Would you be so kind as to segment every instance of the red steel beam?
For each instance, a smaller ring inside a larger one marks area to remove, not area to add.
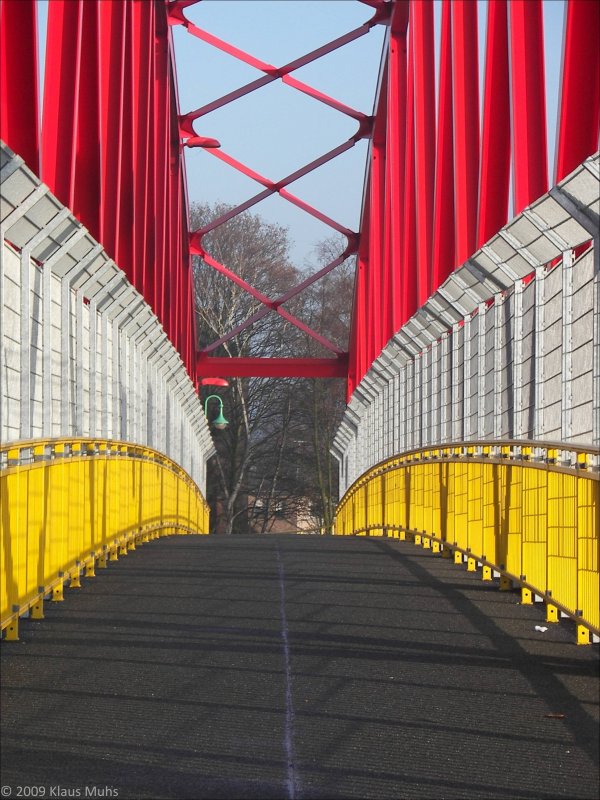
[[[154,201],[149,195],[151,144],[150,133],[151,115],[150,88],[152,84],[151,53],[153,34],[153,3],[133,3],[132,37],[131,41],[133,65],[132,74],[132,88],[133,150],[135,157],[132,164],[134,187],[133,200],[136,223],[133,235],[133,279],[137,289],[144,293],[146,277],[150,264],[148,245],[151,232],[148,204]]]
[[[598,45],[600,38],[600,4],[592,0],[565,3],[565,27],[560,106],[554,180],[556,184],[572,171],[586,158],[597,150],[600,127],[600,49]]]
[[[353,232],[286,190],[284,187],[350,149],[355,145],[356,141],[351,139],[277,182],[266,178],[221,149],[210,149],[209,151],[212,155],[248,177],[263,185],[271,194],[278,193],[282,198],[295,205],[333,229],[349,237],[353,235]],[[247,201],[213,221],[202,230],[203,234],[235,216],[238,208],[243,206],[244,211],[250,207]],[[252,205],[266,198],[265,192],[261,192],[253,198]]]
[[[398,3],[394,9],[391,23],[388,76],[387,154],[390,210],[390,237],[391,241],[390,258],[390,288],[392,307],[392,320],[391,325],[394,332],[401,326],[401,288],[404,205],[403,185],[405,168],[406,114],[407,47],[406,31],[408,20],[408,3]]]
[[[389,144],[387,140],[389,129],[387,122],[389,114],[386,114],[386,133],[383,213],[383,263],[382,286],[382,340],[384,345],[394,332],[393,319],[394,287],[392,259],[392,240],[394,233],[392,215],[392,178],[390,168]]]
[[[140,129],[140,137],[145,136],[147,144],[147,172],[144,178],[145,184],[143,229],[145,233],[141,279],[142,291],[145,297],[152,307],[156,310],[155,236],[156,176],[158,168],[159,151],[155,137],[154,121],[156,114],[156,101],[154,88],[156,72],[154,50],[154,31],[156,27],[156,8],[154,3],[148,4],[149,22],[151,37],[148,43],[147,83],[143,88],[144,94],[147,99],[147,118],[143,122]]]
[[[411,6],[414,44],[415,157],[416,161],[415,179],[416,183],[417,245],[417,306],[425,303],[432,291],[432,280],[431,276],[435,157],[435,94],[433,0],[414,0]]]
[[[100,131],[102,159],[101,194],[101,216],[100,221],[101,241],[109,256],[115,258],[117,254],[118,226],[120,206],[121,138],[123,110],[123,66],[125,22],[124,17],[125,9],[123,0],[113,2],[99,4],[100,16],[100,74],[102,115]]]
[[[14,152],[21,156],[34,173],[39,174],[39,125],[38,121],[37,38],[36,0],[21,0],[17,2],[1,1],[0,6],[0,136]]]
[[[369,268],[369,315],[370,319],[369,332],[369,337],[371,341],[371,355],[377,356],[385,343],[384,338],[384,313],[383,308],[385,300],[383,292],[384,260],[385,170],[385,141],[378,143],[374,142],[371,151],[370,229],[368,258]]]
[[[355,346],[354,351],[354,379],[358,385],[370,364],[369,358],[371,349],[371,344],[369,324],[370,319],[369,296],[369,258],[371,229],[370,220],[370,179],[369,175],[365,189],[365,202],[361,224],[362,230],[357,258],[356,292],[354,306],[354,314],[356,318],[354,325]]]
[[[260,302],[266,307],[265,313],[257,315],[243,323],[235,332],[230,332],[209,347],[212,351],[216,346],[231,338],[249,325],[251,321],[255,321],[270,311],[274,311],[303,332],[307,334],[332,352],[340,353],[339,348],[324,337],[314,331],[308,326],[281,307],[282,299],[278,302],[272,300],[257,290],[239,276],[205,252],[199,253],[207,264],[227,277]]]
[[[508,215],[510,168],[510,97],[507,0],[496,0],[488,5],[488,9],[485,77],[479,203],[479,214],[477,246],[481,246],[503,227],[507,221]]]
[[[287,77],[292,72],[326,55],[368,33],[374,25],[384,22],[390,13],[387,4],[382,4],[371,19],[358,28],[353,30],[281,67],[276,67],[257,58],[200,28],[185,18],[183,14],[178,14],[176,19],[172,19],[173,24],[182,24],[190,34],[198,38],[249,65],[265,73],[263,77],[249,83],[187,114],[182,117],[182,130],[185,134],[193,136],[194,132],[192,125],[195,120],[278,79],[324,103],[336,108],[341,112],[358,119],[364,118],[362,114],[302,82]]]
[[[158,33],[154,50],[155,64],[154,82],[155,104],[154,133],[157,150],[157,168],[155,178],[155,308],[169,336],[168,325],[165,325],[169,299],[168,271],[167,204],[167,192],[168,166],[166,162],[168,147],[168,86],[167,82],[169,65],[168,49],[166,35],[166,25],[157,12],[156,29]]]
[[[479,173],[479,125],[478,76],[477,3],[470,0],[452,0],[453,72],[454,152],[456,241],[455,264],[460,265],[476,251]]]
[[[119,197],[117,238],[116,243],[116,263],[124,270],[131,281],[135,283],[133,249],[133,242],[135,222],[134,211],[134,192],[133,165],[135,154],[133,148],[133,116],[131,112],[133,101],[133,67],[132,60],[133,38],[131,29],[132,23],[133,3],[128,3],[124,6],[122,19],[125,27],[122,40],[122,72],[120,105],[121,109],[119,156],[120,160],[118,193]]]
[[[78,98],[79,94],[82,0],[65,1],[59,0],[49,5],[48,12],[44,94],[44,115],[42,133],[42,178],[62,203],[72,209],[74,197],[76,157],[75,141]]]
[[[356,247],[355,240],[354,244],[351,244],[343,254],[303,281],[275,299],[270,301],[243,322],[231,330],[226,334],[206,347],[201,350],[206,353],[214,351],[217,347],[233,338],[244,330],[250,325],[258,321],[268,314],[270,310],[276,310],[284,303],[291,299],[342,263],[349,255],[355,252]]]
[[[411,25],[409,33],[406,108],[406,141],[403,208],[404,216],[402,225],[403,235],[403,268],[401,278],[401,324],[407,321],[417,309],[417,255],[416,204],[415,199],[416,195],[414,107],[415,107],[413,74],[414,64],[414,38]]]
[[[80,0],[54,0],[48,5],[43,136],[43,179],[84,224],[147,299],[189,368],[195,367],[194,321],[187,222],[187,199],[180,145],[178,107],[165,5],[161,2],[132,2],[124,0],[103,3]],[[36,65],[35,29],[24,24],[28,14],[35,20],[35,7],[29,0],[2,0],[3,57],[11,62],[2,73],[4,81],[20,62],[8,38],[16,19],[19,23],[18,39],[30,68]],[[28,69],[14,80],[26,101],[29,112],[37,107],[33,82],[30,86]],[[11,88],[2,83],[3,109],[11,97]],[[9,122],[16,111],[11,104]],[[8,123],[3,114],[3,134]],[[35,137],[35,125],[29,133]]]
[[[434,217],[432,288],[435,291],[451,273],[455,266],[454,166],[453,141],[452,70],[451,4],[444,3],[442,7],[440,51],[437,144]]]
[[[298,377],[311,378],[346,378],[348,368],[346,354],[336,359],[284,358],[227,358],[198,356],[196,360],[196,376],[201,377],[209,376],[226,377],[255,377],[288,378]]]
[[[518,213],[548,190],[548,177],[544,61],[542,0],[512,0],[509,6],[510,18],[510,42],[512,103],[514,214]]]
[[[207,233],[275,193],[349,238],[347,254],[356,250],[357,235],[289,192],[285,187],[350,148],[360,139],[370,135],[371,121],[369,117],[290,76],[290,73],[300,68],[367,33],[373,25],[386,22],[392,14],[392,4],[374,0],[375,16],[361,27],[281,67],[275,67],[205,31],[187,20],[183,12],[184,7],[191,4],[184,0],[170,5],[170,23],[184,25],[189,33],[251,66],[264,72],[264,76],[181,117],[180,122],[181,135],[189,146],[209,147],[213,155],[264,186],[263,191],[227,212],[192,234],[190,242],[190,252],[204,257],[207,263],[230,277],[241,286],[246,283],[233,275],[229,269],[206,255],[201,241]],[[197,136],[193,126],[195,120],[277,79],[319,101],[357,120],[360,124],[357,133],[348,141],[276,183],[265,177],[218,149],[218,141]],[[258,298],[265,306],[227,334],[205,348],[204,352],[212,351],[262,317],[271,309],[329,348],[339,351],[312,330],[298,321],[282,308],[281,304],[341,262],[341,257],[276,301]],[[371,237],[372,246],[378,240],[380,253],[372,274],[383,286],[384,260],[390,261],[391,243],[384,247],[384,236],[390,235],[383,231],[385,213],[391,214],[391,197],[385,194],[385,146],[380,153],[380,180],[377,191],[381,198],[374,224],[378,226],[378,234]],[[393,300],[386,298],[385,307],[388,311],[382,315],[380,291],[365,284],[365,291],[368,296],[370,326],[378,325],[378,332],[371,335],[367,357],[374,357],[375,349],[382,346],[391,325]],[[256,297],[256,291],[247,285],[243,287]],[[384,113],[380,124],[385,132],[386,122]],[[367,257],[363,251],[362,261]]]
[[[81,24],[77,71],[77,112],[75,128],[75,150],[76,154],[71,208],[76,217],[83,222],[94,237],[100,242],[100,203],[99,192],[101,169],[100,124],[100,104],[99,39],[100,35],[99,4],[84,2],[81,7]],[[49,121],[45,116],[45,124]]]
[[[243,212],[275,193],[279,193],[287,199],[294,197],[294,204],[303,203],[292,195],[281,191],[285,187],[350,149],[356,144],[357,139],[353,138],[336,147],[290,174],[276,182],[271,181],[222,151],[215,149],[207,151],[249,177],[266,186],[265,190],[226,212],[206,225],[202,229],[192,232],[191,245],[193,254],[197,254],[194,248],[198,247],[203,236]],[[332,221],[332,227],[347,235],[355,235]]]

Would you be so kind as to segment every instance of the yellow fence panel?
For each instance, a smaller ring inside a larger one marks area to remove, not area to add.
[[[411,451],[380,463],[363,475],[348,490],[337,508],[336,533],[382,535],[404,538],[409,531],[417,543],[454,552],[457,564],[466,558],[468,570],[482,565],[482,577],[490,581],[495,570],[501,574],[501,589],[517,584],[523,588],[523,602],[529,602],[535,592],[546,599],[549,621],[556,620],[559,609],[578,621],[578,642],[587,642],[590,636],[581,634],[582,627],[600,635],[599,530],[600,479],[597,463],[600,455],[575,446],[513,441],[509,442],[477,442]]]
[[[2,568],[0,572],[0,616],[2,628],[11,639],[17,636],[19,615],[36,606],[46,593],[53,592],[54,599],[61,599],[63,581],[69,579],[72,585],[78,585],[82,567],[93,576],[95,558],[117,557],[158,531],[172,533],[208,533],[208,507],[198,488],[186,472],[165,456],[148,448],[101,440],[47,440],[21,443],[0,449],[3,465],[0,474],[0,523]]]
[[[598,510],[600,503],[600,482],[577,481],[578,494],[577,501],[578,567],[578,590],[577,609],[583,619],[592,621],[596,628],[600,626],[599,558],[599,539],[598,532],[600,521]]]

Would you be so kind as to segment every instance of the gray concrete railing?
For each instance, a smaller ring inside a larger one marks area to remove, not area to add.
[[[0,153],[2,255],[0,266],[0,443],[5,444],[19,440],[78,436],[115,439],[153,447],[184,467],[205,494],[206,462],[215,448],[197,395],[180,357],[148,304],[90,234],[14,153],[2,143]]]
[[[393,336],[356,389],[336,435],[332,451],[340,463],[340,496],[362,473],[383,459],[417,447],[461,441],[510,439],[556,441],[592,447],[600,446],[600,279],[598,235],[599,195],[599,160],[598,153],[515,218],[446,280],[417,313]],[[573,249],[592,239],[594,246],[574,261]]]

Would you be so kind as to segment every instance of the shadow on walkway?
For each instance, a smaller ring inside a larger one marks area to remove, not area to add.
[[[2,646],[2,782],[18,797],[17,787],[43,787],[46,797],[193,798],[357,798],[595,798],[598,794],[598,648],[575,647],[571,623],[549,626],[544,634],[533,629],[544,620],[542,606],[519,606],[517,593],[501,593],[448,561],[408,544],[377,539],[278,536],[186,537],[163,538],[142,547],[67,593],[63,604],[46,604],[46,620],[22,622],[20,642]]]

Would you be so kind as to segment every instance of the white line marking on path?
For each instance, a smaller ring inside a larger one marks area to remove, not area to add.
[[[298,775],[296,770],[294,746],[294,723],[295,717],[293,703],[289,640],[287,619],[285,609],[285,578],[284,569],[278,544],[276,546],[280,593],[280,606],[281,632],[283,647],[285,671],[285,717],[284,742],[287,764],[287,787],[289,800],[296,800],[300,795],[300,788]]]

